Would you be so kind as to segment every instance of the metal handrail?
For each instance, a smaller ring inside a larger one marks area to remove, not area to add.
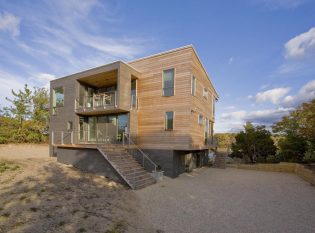
[[[101,131],[97,129],[98,130],[88,130],[84,129],[86,130],[69,131],[55,130],[51,131],[51,141],[53,145],[55,144],[59,144],[64,145],[65,140],[70,137],[70,144],[76,144],[76,142],[81,143],[85,143],[89,144],[94,143],[99,143],[106,144],[112,138],[109,136],[103,136]],[[89,140],[87,137],[87,135],[92,132],[92,134],[95,134],[95,138],[93,138]],[[81,139],[79,135],[81,135],[79,134],[83,133],[83,138]],[[60,139],[57,141],[61,143],[56,143],[55,139]],[[58,138],[57,135],[61,135]]]
[[[80,105],[78,96],[75,100],[75,108],[77,109],[84,108],[82,109],[87,109],[103,107],[105,108],[107,106],[117,106],[117,101],[116,103],[117,95],[117,91],[112,91],[108,92],[103,92],[98,94],[88,95],[83,96],[83,103]],[[107,102],[108,100],[108,104]]]
[[[138,145],[134,143],[130,137],[130,134],[123,133],[123,137],[125,137],[128,141],[128,145],[130,148],[130,143],[132,143],[135,148],[136,146],[136,149],[142,154],[143,164],[143,168],[144,166],[144,159],[146,159],[154,166],[154,170],[156,173],[157,168],[157,164],[154,163],[146,153],[142,151],[142,150]],[[123,144],[125,144],[124,141],[123,139]]]

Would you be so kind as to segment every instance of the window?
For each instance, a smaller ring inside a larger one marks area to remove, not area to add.
[[[173,130],[173,121],[174,113],[172,112],[166,112],[165,115],[165,130]]]
[[[201,125],[203,124],[203,115],[199,114],[198,119],[198,124]]]
[[[194,97],[196,94],[196,77],[194,76],[192,76],[191,91],[191,93]]]
[[[203,94],[203,98],[204,96],[207,100],[208,98],[208,90],[205,88],[204,87]]]
[[[205,139],[205,143],[206,145],[209,137],[209,133],[208,135],[209,131],[209,122],[208,118],[205,118],[205,124],[204,133]]]
[[[173,69],[163,70],[163,96],[174,96],[174,78],[175,70]]]
[[[63,107],[64,105],[64,92],[63,87],[57,87],[59,88],[54,88],[53,91],[53,107]]]
[[[212,95],[212,116],[214,119],[215,115],[215,96]]]
[[[72,121],[68,121],[67,124],[67,129],[68,131],[72,131],[73,129],[73,122]]]

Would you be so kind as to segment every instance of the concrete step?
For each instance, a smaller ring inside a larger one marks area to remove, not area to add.
[[[145,170],[134,157],[130,155],[126,149],[122,146],[118,146],[116,147],[112,145],[101,146],[100,150],[106,155],[104,155],[106,159],[110,160],[114,167],[121,175],[125,179],[130,183],[132,188],[137,189],[143,188],[149,185],[156,183],[155,179],[152,177],[150,173]]]

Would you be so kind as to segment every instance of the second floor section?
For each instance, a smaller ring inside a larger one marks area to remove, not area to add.
[[[81,115],[89,115],[126,112],[137,108],[137,81],[141,74],[128,65],[122,62],[116,62],[104,66],[89,70],[52,81],[51,84],[51,101],[52,105],[51,110],[51,115],[65,114],[70,111],[74,112]]]

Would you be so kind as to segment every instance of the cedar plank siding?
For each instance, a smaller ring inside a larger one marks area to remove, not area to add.
[[[139,106],[138,121],[138,142],[141,147],[153,149],[189,150],[196,149],[203,149],[207,148],[204,144],[204,130],[205,124],[201,125],[198,124],[198,117],[199,113],[213,122],[211,100],[212,96],[218,97],[210,81],[193,48],[189,46],[181,49],[134,61],[129,63],[133,67],[142,73],[141,77],[138,81],[138,86],[139,90],[138,95]],[[175,68],[175,83],[174,96],[166,97],[162,97],[162,80],[163,70]],[[165,131],[165,112],[174,110],[174,127],[173,131]],[[196,96],[191,96],[191,78],[194,73],[197,80]],[[208,88],[209,96],[207,100],[203,97],[203,87]]]
[[[141,72],[142,76],[138,81],[139,118],[138,123],[138,142],[142,148],[179,150],[189,149],[192,142],[189,125],[191,120],[190,106],[191,102],[190,89],[191,64],[192,50],[189,48],[162,55],[147,58],[129,63],[133,67]],[[162,80],[163,70],[175,68],[175,82],[174,96],[168,97],[162,96]],[[173,131],[165,131],[165,112],[174,110],[174,126]]]

